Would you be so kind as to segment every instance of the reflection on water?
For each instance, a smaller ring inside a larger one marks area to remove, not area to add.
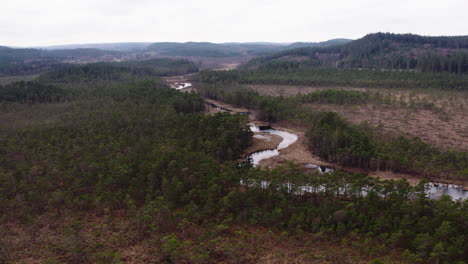
[[[262,160],[274,157],[280,154],[280,150],[289,146],[298,140],[298,136],[294,134],[285,131],[274,129],[269,126],[260,127],[253,124],[250,127],[252,132],[261,132],[278,135],[283,139],[276,149],[259,151],[248,156],[247,161],[253,164],[253,166],[258,166],[259,162]],[[427,185],[426,192],[431,199],[439,199],[443,195],[447,195],[456,200],[461,199],[463,200],[468,199],[468,191],[466,191],[460,186],[449,184],[432,183],[432,182]],[[309,169],[316,169],[320,174],[333,173],[334,169],[329,167],[321,166],[313,164],[308,164],[304,166]],[[183,89],[191,86],[191,83],[175,83],[180,87],[175,89]],[[300,189],[304,192],[312,192],[318,190],[314,190],[309,186],[301,186]],[[212,106],[224,111],[230,112],[232,110],[222,108],[216,105],[212,104]],[[262,182],[262,186],[267,186],[269,182]],[[367,190],[362,190],[364,196]]]
[[[334,168],[322,166],[314,164],[306,164],[305,167],[309,169],[316,169],[319,173],[323,174],[324,173],[332,173],[334,172]]]
[[[190,87],[193,85],[190,83],[174,83],[173,88],[177,89],[175,90],[179,90]]]
[[[276,149],[259,151],[252,154],[247,159],[254,165],[252,166],[257,166],[261,160],[267,159],[279,155],[279,150],[286,148],[292,144],[297,141],[298,137],[297,135],[284,131],[271,128],[271,127],[264,129],[255,125],[251,124],[251,128],[252,132],[260,132],[272,134],[280,136],[282,140]]]
[[[252,132],[263,132],[277,135],[283,138],[283,139],[276,149],[260,151],[252,154],[248,157],[248,161],[254,165],[252,166],[257,166],[261,160],[267,159],[279,155],[279,150],[286,148],[298,140],[298,136],[281,130],[277,130],[270,127],[260,127],[253,125],[251,125]],[[449,184],[440,184],[431,182],[427,185],[426,192],[431,199],[439,199],[443,195],[449,195],[454,200],[462,199],[463,200],[468,199],[468,191],[466,191],[460,186]],[[320,174],[333,173],[334,169],[329,167],[322,166],[314,164],[306,164],[305,167],[309,169],[316,169]],[[300,186],[299,189],[302,192],[310,192],[319,191],[320,189],[316,189],[309,186]],[[270,184],[265,181],[261,183],[263,189]],[[367,190],[362,190],[363,195],[367,194]]]
[[[428,184],[428,188],[426,188],[426,191],[431,199],[439,199],[443,195],[448,195],[454,199],[454,200],[461,199],[463,200],[468,199],[468,191],[466,191],[460,186],[455,185],[451,184],[446,184],[432,183],[432,182]]]

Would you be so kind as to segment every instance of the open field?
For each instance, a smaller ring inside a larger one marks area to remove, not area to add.
[[[28,75],[24,76],[8,76],[0,77],[0,85],[6,85],[14,82],[21,81],[31,81],[37,78],[40,75]]]
[[[424,141],[446,149],[468,151],[468,117],[466,113],[468,105],[468,93],[449,91],[408,91],[385,89],[348,88],[336,87],[331,88],[269,85],[250,85],[249,87],[263,95],[276,96],[289,96],[299,94],[304,94],[327,89],[354,90],[363,91],[373,94],[379,93],[387,102],[370,102],[366,104],[355,105],[347,104],[343,105],[314,103],[307,105],[312,109],[320,111],[335,111],[348,120],[354,123],[368,122],[375,126],[381,126],[387,131],[412,136],[419,137]]]

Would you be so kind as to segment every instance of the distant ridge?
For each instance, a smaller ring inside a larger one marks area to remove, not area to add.
[[[351,39],[339,38],[336,39],[332,39],[327,41],[321,42],[297,42],[293,43],[288,46],[290,48],[310,47],[323,47],[336,45],[340,45],[348,43],[354,40]]]
[[[260,56],[275,52],[298,47],[325,47],[333,45],[337,45],[350,42],[352,40],[346,39],[334,39],[322,42],[310,42],[282,43],[258,42],[236,43],[238,42],[226,43],[194,42],[187,42],[183,43],[173,42],[160,42],[154,43],[148,46],[147,50],[156,52],[161,55],[168,56],[187,56],[210,57],[222,57],[245,56]]]
[[[86,49],[98,49],[102,50],[123,51],[132,51],[143,50],[153,43],[151,42],[124,42],[120,43],[106,43],[84,44],[68,44],[64,45],[44,46],[38,46],[33,48],[50,50],[65,49],[67,50],[72,49],[79,49],[77,48]]]
[[[351,68],[389,69],[412,70],[427,72],[439,72],[468,73],[468,36],[423,36],[411,34],[396,34],[380,32],[366,35],[362,38],[342,44],[325,47],[301,47],[282,51],[266,56],[254,59],[243,68],[276,67],[296,67],[328,67]]]

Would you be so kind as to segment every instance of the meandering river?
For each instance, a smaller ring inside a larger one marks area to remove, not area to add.
[[[280,155],[280,150],[288,147],[298,140],[298,135],[281,130],[279,130],[269,127],[263,129],[253,124],[250,125],[252,132],[262,132],[277,135],[283,138],[277,148],[270,150],[266,150],[255,152],[248,156],[247,160],[253,164],[253,166],[258,166],[260,161]],[[430,182],[426,187],[426,192],[431,199],[440,199],[442,195],[448,195],[455,200],[461,199],[463,200],[468,199],[468,191],[466,191],[460,186],[449,184],[443,184]],[[309,169],[316,169],[320,174],[331,173],[335,170],[329,167],[322,166],[315,164],[306,164],[305,167]],[[309,186],[300,186],[299,189],[303,192],[311,192],[312,188]],[[268,186],[268,182],[267,181],[261,183],[262,188]],[[365,194],[364,189],[363,192]]]
[[[275,129],[271,127],[260,127],[252,123],[250,127],[253,132],[260,132],[272,134],[282,137],[282,140],[276,148],[274,149],[255,152],[248,156],[247,160],[253,164],[253,166],[258,166],[261,160],[268,159],[280,155],[280,150],[287,148],[298,140],[298,136],[297,135],[286,131]],[[468,191],[466,191],[460,186],[450,184],[432,183],[427,184],[426,192],[431,199],[438,199],[443,195],[448,195],[455,200],[461,199],[462,200],[468,199]],[[326,167],[315,164],[308,164],[304,167],[311,169],[317,169],[318,172],[324,174],[334,172],[333,168]],[[175,83],[171,86],[178,90],[184,89],[192,86],[192,83]],[[218,109],[218,110],[231,112],[230,109],[223,108],[213,104],[210,105]],[[303,191],[307,191],[311,188],[307,186],[302,186],[299,188]],[[268,182],[262,182],[262,186],[267,186]]]
[[[260,130],[261,129],[257,126],[252,123],[250,127],[253,132],[262,132],[276,135],[281,136],[282,140],[276,148],[271,150],[265,150],[256,152],[248,156],[249,161],[255,166],[257,166],[261,160],[267,159],[279,155],[280,150],[288,147],[294,143],[298,140],[298,136],[294,134],[285,131],[269,128],[264,129]]]

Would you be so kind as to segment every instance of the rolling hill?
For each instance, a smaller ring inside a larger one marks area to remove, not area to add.
[[[159,42],[148,46],[147,51],[153,51],[160,55],[167,56],[181,56],[204,57],[225,57],[248,56],[262,56],[273,53],[298,47],[325,47],[333,45],[342,44],[351,41],[347,39],[334,39],[322,42],[296,42],[291,44],[262,42],[256,43],[225,43],[195,42],[178,43],[174,42]]]
[[[354,68],[383,69],[414,70],[424,72],[437,72],[468,73],[468,36],[438,37],[432,37],[407,34],[375,33],[345,44],[325,47],[303,47],[282,51],[250,61],[245,67],[249,69],[264,68],[279,68],[284,67],[288,68],[321,67]]]

